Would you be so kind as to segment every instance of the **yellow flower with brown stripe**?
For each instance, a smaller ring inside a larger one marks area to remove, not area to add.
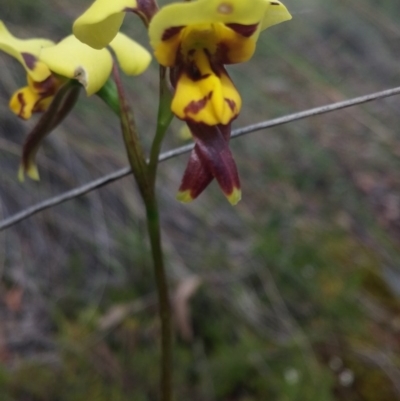
[[[240,184],[237,169],[228,146],[231,122],[238,116],[242,105],[241,98],[226,70],[225,65],[244,62],[250,59],[253,55],[260,32],[269,27],[291,19],[289,12],[280,1],[262,0],[198,0],[193,2],[176,3],[165,6],[153,17],[149,27],[149,35],[155,56],[161,65],[171,68],[171,82],[175,90],[171,108],[174,114],[188,124],[196,143],[184,175],[177,198],[184,202],[190,201],[197,197],[215,177],[222,190],[233,205],[241,198]]]
[[[47,111],[63,87],[70,81],[77,81],[83,86],[88,96],[92,95],[102,88],[110,76],[113,66],[113,56],[108,49],[97,50],[85,45],[72,35],[67,37],[56,44],[46,39],[18,39],[9,32],[2,21],[0,21],[0,49],[18,60],[24,68],[27,74],[27,86],[16,91],[12,96],[10,102],[10,107],[13,112],[23,119],[29,119],[33,113]],[[70,85],[59,100],[60,104],[54,111],[55,116],[46,116],[45,120],[40,120],[38,124],[27,138],[23,151],[22,169],[20,175],[21,180],[25,171],[32,179],[38,179],[38,174],[34,160],[39,144],[44,137],[66,116],[65,111],[71,109],[77,100],[79,87]],[[122,70],[128,75],[137,75],[143,72],[148,66],[151,60],[151,54],[140,45],[119,32],[109,45],[113,51]]]
[[[73,36],[69,36],[56,44],[48,39],[30,39],[24,40],[16,38],[8,31],[3,22],[0,21],[0,49],[20,61],[27,73],[27,86],[18,90],[12,97],[10,103],[11,109],[23,119],[29,119],[33,113],[46,110],[59,87],[68,79],[75,79],[83,85],[88,96],[94,94],[104,85],[111,73],[113,61],[111,53],[107,49],[96,50],[82,43]],[[142,73],[150,63],[151,57],[147,50],[123,34],[118,34],[110,44],[116,55],[119,63],[124,72],[129,75],[136,75]]]

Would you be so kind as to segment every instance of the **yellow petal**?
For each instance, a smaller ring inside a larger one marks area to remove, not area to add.
[[[207,48],[208,52],[212,55],[219,52],[218,60],[223,64],[232,64],[246,61],[251,58],[254,53],[258,36],[260,31],[258,24],[248,25],[234,24],[226,25],[218,23],[209,25],[208,26],[209,33],[197,25],[186,27],[182,37],[182,54],[188,54],[194,48]],[[239,32],[249,30],[253,33],[248,36],[244,36]]]
[[[172,66],[176,63],[179,49],[186,55],[189,48],[198,47],[202,44],[212,54],[221,49],[217,44],[223,45],[224,59],[222,64],[231,64],[246,61],[253,55],[257,39],[261,30],[292,18],[285,7],[280,1],[264,0],[245,1],[241,0],[200,0],[192,2],[177,3],[166,6],[157,13],[150,24],[149,33],[151,44],[155,51],[155,56],[161,65]]]
[[[171,106],[173,113],[179,118],[183,120],[188,120],[209,125],[223,124],[225,125],[232,121],[239,113],[241,106],[241,100],[240,96],[232,82],[224,70],[220,71],[218,77],[212,69],[206,54],[202,51],[198,51],[195,56],[196,66],[199,71],[199,78],[193,79],[185,70],[181,75],[178,80],[173,100]]]
[[[117,34],[122,24],[125,14],[125,10],[128,9],[136,8],[137,4],[136,0],[97,0],[74,22],[73,29],[74,35],[81,41],[96,49],[101,49],[107,46],[114,38]]]
[[[261,31],[269,27],[291,19],[293,18],[285,6],[279,1],[266,0],[267,6],[261,26]]]
[[[171,28],[169,32],[171,36],[167,38],[165,37],[160,41],[154,41],[151,43],[154,49],[154,55],[160,64],[166,67],[171,67],[175,65],[177,58],[177,54],[181,44],[182,40],[182,34],[185,27],[179,27],[177,28]]]
[[[17,115],[21,118],[26,120],[31,118],[33,112],[37,103],[43,98],[39,93],[32,91],[31,87],[27,86],[20,89],[14,93],[10,100],[9,105],[10,109]]]
[[[155,50],[155,55],[160,64],[172,67],[176,62],[178,49],[184,56],[196,48],[206,48],[210,55],[214,55],[223,48],[223,56],[216,58],[223,64],[232,64],[246,61],[251,58],[254,53],[256,42],[260,29],[257,25],[249,27],[254,29],[254,33],[248,37],[240,34],[240,27],[244,28],[248,27],[243,25],[229,26],[219,23],[192,25],[178,29],[172,28],[167,35],[175,31],[178,33],[159,43]]]
[[[72,79],[77,79],[84,87],[89,97],[100,89],[106,82],[112,70],[112,57],[107,49],[98,50],[94,49],[82,43],[71,35],[66,38],[56,45],[42,50],[40,58],[52,71],[62,76]]]
[[[46,39],[29,39],[25,40],[14,37],[7,29],[2,21],[0,21],[0,49],[18,60],[24,67],[29,75],[36,81],[42,81],[49,77],[51,73],[50,72],[46,65],[39,61],[38,57],[42,48],[46,47],[53,46],[53,42]]]
[[[33,113],[46,111],[62,83],[62,80],[52,74],[48,78],[43,81],[39,82],[34,81],[28,73],[27,78],[28,86],[20,89],[14,93],[10,100],[9,105],[10,109],[17,115],[25,120],[30,118]]]
[[[196,1],[170,4],[162,8],[153,18],[149,27],[149,33],[151,44],[154,49],[162,42],[163,38],[170,28],[192,25],[207,24],[215,23],[251,25],[260,23],[264,14],[267,4],[265,0],[198,0]]]
[[[146,70],[149,65],[151,61],[151,55],[146,49],[136,42],[129,38],[125,35],[120,32],[110,44],[110,46],[114,51],[117,58],[119,64],[124,73],[128,75],[136,75],[140,74]]]
[[[28,73],[27,78],[28,85],[32,91],[39,94],[43,96],[50,95],[54,95],[58,91],[59,87],[63,84],[64,80],[60,76],[56,76],[52,73],[46,80],[38,82],[33,80],[31,76]]]

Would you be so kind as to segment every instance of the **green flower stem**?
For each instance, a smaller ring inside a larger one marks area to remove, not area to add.
[[[162,359],[161,382],[161,401],[172,401],[172,381],[173,377],[172,354],[173,345],[172,340],[172,332],[171,311],[167,277],[166,276],[163,257],[159,212],[157,201],[155,185],[159,156],[162,143],[165,133],[173,117],[170,109],[171,101],[171,95],[167,86],[166,75],[166,69],[160,65],[160,94],[156,133],[151,147],[150,158],[148,166],[148,178],[151,190],[151,196],[145,202],[146,206],[148,230],[150,239],[158,293],[159,305],[159,312],[161,323],[161,338]]]
[[[171,103],[172,97],[171,92],[168,87],[166,76],[166,68],[160,65],[160,81],[159,104],[156,133],[151,148],[149,165],[149,174],[150,182],[154,187],[156,178],[159,156],[163,139],[166,131],[170,124],[173,118],[173,115],[171,111]]]
[[[150,241],[156,281],[157,287],[159,307],[159,314],[161,322],[161,354],[162,352],[161,370],[160,397],[161,401],[172,401],[172,373],[173,369],[172,362],[172,329],[170,300],[169,296],[168,283],[165,271],[162,247],[161,233],[159,215],[159,211],[155,191],[151,199],[147,199],[145,203],[146,208],[147,224]]]
[[[167,86],[166,77],[166,71],[164,67],[160,67],[160,97],[156,133],[151,148],[149,164],[147,165],[138,136],[134,119],[128,103],[124,94],[117,67],[114,66],[113,74],[114,82],[107,84],[98,94],[120,117],[124,140],[130,164],[141,194],[146,210],[147,224],[153,262],[158,295],[159,313],[161,324],[161,370],[160,397],[161,401],[172,401],[172,332],[171,311],[167,279],[164,265],[159,214],[155,185],[158,162],[162,141],[173,116],[170,110],[171,96]]]
[[[119,93],[117,89],[115,81],[111,78],[109,78],[101,89],[96,93],[111,109],[120,118],[120,110]],[[119,71],[114,71],[113,78],[117,72]]]

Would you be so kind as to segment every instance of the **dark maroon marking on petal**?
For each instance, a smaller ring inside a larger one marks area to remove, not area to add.
[[[178,27],[173,27],[166,29],[163,33],[162,37],[162,41],[166,41],[168,40],[179,33],[184,27],[185,26],[176,26]]]
[[[24,114],[24,110],[26,106],[26,103],[24,99],[23,93],[19,92],[21,93],[18,93],[17,98],[20,105],[20,109],[18,113],[18,117],[19,115],[20,117]]]
[[[228,105],[232,112],[235,112],[236,108],[236,104],[234,100],[226,98],[224,98],[225,101]]]
[[[192,81],[197,82],[204,79],[208,78],[210,76],[209,72],[208,74],[202,74],[197,65],[194,61],[190,61],[190,62],[186,64],[185,69],[187,74]]]
[[[271,5],[275,5],[279,6],[280,4],[281,3],[274,2],[270,2]]]
[[[200,81],[209,77],[210,75],[209,73],[207,74],[202,75],[200,71],[195,64],[196,63],[191,63],[188,67],[186,73],[187,71],[187,74],[192,81],[196,82]]]
[[[229,54],[233,47],[233,43],[220,42],[219,44],[218,42],[217,50],[214,56],[214,64],[222,67],[225,65],[234,64],[238,62],[234,62],[230,59]]]
[[[58,80],[53,74],[43,81],[39,82],[33,82],[33,86],[38,93],[47,96],[55,94],[58,89]]]
[[[199,80],[208,79],[206,78],[210,77],[211,74],[208,73],[208,74],[201,75],[201,77],[195,81],[201,81]]]
[[[204,190],[211,182],[214,178],[210,170],[206,164],[202,160],[199,155],[199,149],[197,143],[192,151],[179,188],[179,192],[190,191],[191,199],[196,199]]]
[[[204,108],[209,100],[211,99],[213,92],[214,91],[210,91],[206,96],[201,99],[197,101],[191,101],[183,110],[185,115],[190,113],[192,114],[196,114]]]
[[[207,48],[203,48],[204,53],[206,54],[210,62],[210,66],[212,70],[217,77],[220,77],[220,73],[222,69],[223,71],[223,66],[219,59],[218,55],[217,53],[213,54],[211,54],[209,50]]]
[[[229,50],[229,46],[225,43],[224,42],[220,42],[217,44],[217,48],[216,53],[214,57],[215,60],[216,58],[216,63],[220,65],[229,64],[230,64],[230,61],[228,57]]]
[[[132,12],[136,14],[141,18],[145,25],[146,26],[148,26],[152,18],[156,13],[158,11],[158,7],[155,1],[156,0],[137,0],[137,7],[127,7],[122,10],[124,12]]]
[[[190,79],[196,82],[209,77],[211,74],[202,74],[199,68],[194,59],[190,60],[187,60],[183,62],[186,72]],[[211,69],[216,76],[220,76],[219,72],[220,70],[219,66],[215,64],[212,57],[207,49],[202,49],[209,60]],[[193,57],[196,50],[192,48],[188,53],[188,55]]]
[[[229,142],[231,135],[231,123],[229,123],[225,125],[221,124],[218,125],[219,129],[223,136],[226,141]]]
[[[240,189],[240,184],[239,177],[235,163],[228,145],[230,134],[230,124],[226,125],[220,125],[210,126],[200,123],[187,122],[190,129],[198,146],[198,156],[211,172],[218,182],[223,192],[229,196],[233,192],[235,188]]]
[[[186,68],[186,72],[190,79],[194,81],[202,80],[201,79],[201,73],[197,66],[195,62],[194,63],[193,61],[189,63]]]
[[[235,23],[230,23],[225,25],[237,33],[244,37],[249,37],[253,35],[257,29],[258,25],[259,24],[246,25]]]
[[[35,56],[29,53],[23,52],[22,51],[21,55],[25,63],[30,70],[34,70],[35,67],[38,60]]]
[[[23,145],[21,162],[25,169],[27,169],[30,160],[34,158],[39,147],[43,139],[59,124],[60,124],[72,109],[78,99],[81,86],[71,81],[63,86],[58,92],[47,110],[43,113],[35,126],[26,138]]]
[[[180,41],[176,52],[175,64],[173,65],[179,65],[183,66],[185,63],[185,61],[186,55],[183,54],[182,49],[182,41]]]
[[[32,109],[32,113],[39,113],[47,111],[48,105],[45,105],[45,100],[52,97],[54,95],[51,95],[47,96],[41,96],[35,103]]]
[[[181,77],[183,72],[181,67],[183,67],[180,64],[179,66],[175,66],[170,68],[169,71],[169,76],[172,87],[175,89],[179,80]]]

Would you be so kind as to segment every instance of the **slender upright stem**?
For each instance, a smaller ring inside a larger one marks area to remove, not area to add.
[[[161,347],[162,351],[161,390],[161,401],[172,401],[172,383],[173,377],[172,373],[173,369],[172,364],[172,332],[171,311],[168,287],[168,283],[165,271],[162,249],[161,233],[158,207],[155,186],[158,163],[161,146],[165,133],[173,117],[170,108],[171,96],[167,86],[166,75],[166,69],[160,65],[160,89],[159,104],[156,133],[152,144],[148,166],[147,175],[150,188],[149,192],[149,196],[145,201],[147,216],[147,222],[155,273],[159,303],[159,312],[161,323]]]
[[[100,95],[113,110],[119,113],[124,141],[131,167],[146,209],[147,224],[152,256],[158,296],[159,312],[161,324],[161,366],[160,397],[161,401],[172,401],[172,334],[171,311],[167,279],[165,269],[162,248],[160,220],[155,185],[159,155],[163,138],[173,116],[170,109],[171,96],[168,89],[166,79],[166,71],[164,67],[160,67],[160,95],[156,134],[152,144],[149,163],[147,164],[142,150],[133,115],[124,93],[117,68],[114,66],[113,76],[115,85],[111,84],[104,88]]]
[[[159,104],[156,133],[152,145],[150,153],[150,158],[148,166],[149,176],[151,183],[154,187],[156,178],[159,156],[164,135],[173,118],[173,115],[170,108],[171,100],[172,96],[167,84],[166,73],[166,68],[160,65],[160,77]]]
[[[172,345],[172,334],[171,311],[167,278],[165,272],[161,241],[161,235],[159,213],[155,192],[153,192],[153,196],[145,201],[147,219],[147,223],[155,274],[158,295],[159,307],[159,314],[161,322],[161,350],[162,354],[161,371],[161,401],[172,401]]]

